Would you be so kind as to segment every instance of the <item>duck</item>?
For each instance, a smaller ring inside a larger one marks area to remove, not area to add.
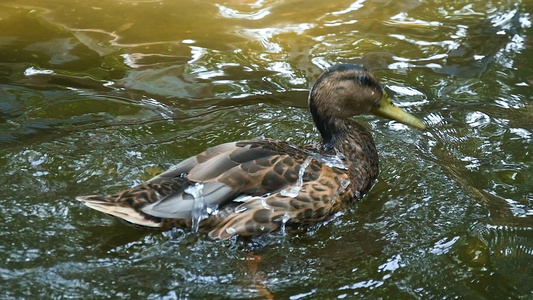
[[[145,182],[111,195],[92,195],[75,197],[88,207],[109,215],[136,227],[169,230],[174,227],[207,233],[210,238],[224,240],[239,236],[255,236],[290,228],[304,227],[324,221],[363,197],[370,189],[378,177],[379,167],[378,154],[371,132],[352,118],[361,114],[372,114],[397,121],[421,130],[425,129],[426,125],[414,116],[393,105],[383,86],[370,71],[361,65],[341,63],[327,68],[318,78],[311,88],[308,99],[309,112],[321,137],[320,141],[314,144],[300,146],[284,141],[267,138],[229,142],[210,148],[199,154],[186,159],[164,172]]]

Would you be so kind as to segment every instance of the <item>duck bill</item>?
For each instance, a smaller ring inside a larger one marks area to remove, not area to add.
[[[419,119],[412,115],[393,105],[390,99],[386,93],[384,93],[382,100],[380,103],[379,107],[372,110],[372,113],[379,116],[390,119],[395,120],[399,122],[422,130],[426,128],[426,125],[422,123]]]

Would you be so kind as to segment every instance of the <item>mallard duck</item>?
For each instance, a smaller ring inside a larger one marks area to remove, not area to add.
[[[422,130],[426,126],[415,117],[392,105],[390,99],[376,78],[362,66],[350,64],[337,64],[326,70],[317,80],[310,91],[308,102],[312,118],[321,135],[322,141],[316,145],[297,146],[288,142],[270,139],[247,140],[227,143],[210,148],[204,152],[184,160],[176,166],[146,182],[112,195],[103,196],[95,195],[76,197],[87,206],[137,226],[164,229],[176,227],[207,231],[209,236],[216,239],[227,239],[235,235],[250,236],[271,232],[287,226],[296,226],[320,222],[328,218],[365,194],[371,187],[378,175],[378,154],[371,134],[367,129],[349,118],[360,114],[371,113],[398,121]]]

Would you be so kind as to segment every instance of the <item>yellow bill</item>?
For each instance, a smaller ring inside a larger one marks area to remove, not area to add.
[[[412,115],[393,105],[388,95],[384,91],[383,97],[378,108],[373,109],[372,113],[379,116],[390,119],[395,120],[399,122],[422,130],[426,128],[426,125],[422,123],[419,119]]]

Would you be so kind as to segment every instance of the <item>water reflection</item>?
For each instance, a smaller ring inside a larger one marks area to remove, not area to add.
[[[220,297],[333,298],[445,298],[529,297],[531,289],[532,193],[531,162],[533,126],[531,56],[531,3],[524,1],[331,1],[158,1],[78,2],[26,0],[0,4],[0,161],[0,207],[6,226],[0,235],[3,287],[0,297],[94,297],[195,298]],[[401,125],[368,117],[358,119],[373,130],[381,157],[381,177],[371,192],[351,210],[307,231],[228,243],[214,242],[184,231],[162,233],[140,232],[84,210],[71,200],[88,191],[110,192],[131,186],[208,147],[228,141],[265,136],[302,144],[316,142],[316,133],[306,111],[308,85],[328,66],[338,61],[365,63],[382,79],[397,104],[423,119],[430,129],[424,133],[408,131]]]

